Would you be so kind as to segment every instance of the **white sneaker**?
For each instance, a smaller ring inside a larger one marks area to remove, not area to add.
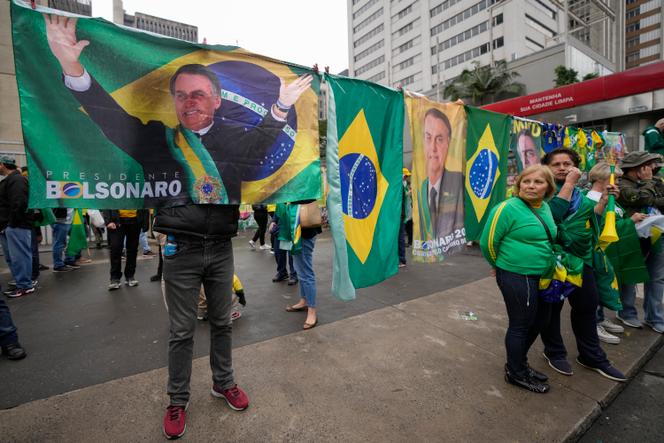
[[[136,279],[132,278],[128,280],[127,279],[126,284],[130,287],[134,287],[139,285],[139,283]]]
[[[603,342],[610,344],[619,344],[621,340],[620,339],[620,338],[609,333],[605,330],[603,326],[599,325],[597,325],[597,330],[598,338]]]
[[[114,280],[115,281],[111,281],[108,286],[108,290],[111,291],[120,289],[121,286],[120,281]]]
[[[272,248],[266,244],[264,245],[262,245],[258,248],[261,250],[267,250]]]
[[[252,249],[256,249],[255,243],[252,239],[251,241],[250,239],[249,244]]]
[[[642,323],[637,319],[630,319],[622,318],[617,312],[616,315],[616,319],[620,321],[625,325],[634,328],[642,328]]]
[[[599,325],[603,327],[607,332],[614,333],[623,333],[625,329],[621,326],[612,322],[608,319],[603,320]]]

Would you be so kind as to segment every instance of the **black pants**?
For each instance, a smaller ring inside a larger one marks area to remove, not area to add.
[[[594,366],[601,367],[610,364],[605,353],[600,346],[596,326],[596,314],[599,298],[593,271],[591,267],[584,265],[582,287],[574,290],[568,298],[571,308],[570,318],[577,345],[579,357],[584,363],[588,363]],[[567,359],[567,352],[560,331],[560,314],[564,302],[552,303],[551,319],[547,328],[541,331],[541,335],[545,348],[545,354],[551,359]]]
[[[524,378],[527,371],[527,353],[534,342],[543,324],[550,315],[550,308],[549,304],[542,302],[538,297],[539,276],[528,276],[514,273],[500,269],[496,269],[496,280],[504,299],[509,321],[509,325],[505,337],[505,343],[508,369],[515,377]]]
[[[257,230],[254,235],[252,240],[255,242],[260,239],[260,244],[261,246],[265,244],[265,235],[267,227],[268,218],[268,214],[266,210],[255,210],[254,213],[254,218],[258,226]]]
[[[111,260],[111,266],[110,277],[112,281],[122,279],[122,252],[126,237],[126,260],[124,273],[125,279],[130,279],[134,277],[136,266],[136,262],[139,237],[141,228],[136,219],[123,219],[116,225],[116,229],[108,229],[108,239],[110,247]]]
[[[32,274],[31,276],[32,280],[36,280],[40,274],[40,270],[39,243],[41,240],[41,236],[42,236],[40,227],[33,228],[31,245],[32,251]]]

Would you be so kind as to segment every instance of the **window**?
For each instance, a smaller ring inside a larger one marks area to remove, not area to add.
[[[401,36],[405,34],[413,29],[415,24],[419,19],[417,19],[400,28],[396,31],[393,33],[393,37],[397,37]]]
[[[483,0],[474,5],[431,28],[430,33],[432,37],[463,21],[485,9],[490,5],[494,4],[498,0]]]
[[[430,10],[430,17],[433,17],[439,14],[450,7],[451,7],[460,2],[462,0],[448,0],[435,7]]]
[[[378,3],[378,0],[369,0],[366,4],[361,7],[355,12],[353,14],[353,19],[355,19],[361,15],[365,12],[371,7],[375,4]]]
[[[393,56],[395,56],[413,47],[414,45],[419,44],[419,40],[420,38],[419,36],[412,39],[410,40],[405,43],[394,49],[393,50]]]
[[[550,37],[554,37],[556,34],[556,32],[542,23],[538,20],[528,14],[525,14],[527,24],[538,31]]]
[[[353,32],[355,33],[369,25],[370,23],[379,17],[382,16],[383,12],[383,8],[381,8],[369,16],[353,28]]]
[[[444,66],[446,70],[457,65],[478,57],[489,52],[489,44],[488,42],[465,52],[457,55],[444,61]],[[503,37],[499,37],[493,41],[493,48],[496,49],[504,46],[504,41]],[[432,73],[435,73],[435,69],[432,69]]]
[[[526,36],[525,38],[527,46],[531,47],[531,49],[534,49],[530,46],[534,46],[535,48],[535,50],[540,49],[544,49],[544,45],[541,44],[534,40],[529,37]]]
[[[473,37],[478,35],[484,32],[488,29],[488,20],[475,26],[444,41],[439,43],[438,48],[434,45],[431,49],[431,54],[434,55],[439,51],[443,51]],[[494,21],[495,19],[498,17],[494,17]],[[500,16],[502,17],[502,13]]]
[[[377,58],[359,68],[355,70],[355,76],[357,76],[383,63],[385,59],[385,56],[381,56]]]
[[[415,74],[411,75],[402,79],[398,82],[396,82],[402,86],[406,86],[411,84],[415,82]]]
[[[404,69],[408,67],[413,65],[419,61],[420,55],[418,54],[403,61],[399,63],[395,66],[395,71],[403,70]]]
[[[371,82],[377,82],[385,78],[385,72],[383,71],[373,76],[368,78],[367,80]]]
[[[368,48],[364,50],[359,53],[354,57],[354,61],[356,62],[376,51],[384,46],[384,40],[380,40],[380,41],[372,45]]]
[[[544,13],[548,15],[550,17],[555,20],[557,16],[556,10],[551,7],[551,6],[547,5],[544,1],[540,0],[534,0],[536,3],[540,5]]]
[[[380,25],[373,29],[367,33],[354,42],[354,47],[357,47],[361,45],[376,35],[383,31],[385,25],[381,24]]]

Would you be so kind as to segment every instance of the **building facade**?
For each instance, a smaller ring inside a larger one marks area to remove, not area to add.
[[[579,1],[567,5],[566,1],[546,0],[348,0],[349,76],[393,86],[401,86],[417,92],[429,93],[455,78],[475,61],[485,65],[501,60],[511,62],[573,39],[576,46],[588,46],[586,53],[600,56],[591,63],[583,63],[578,66],[581,75],[598,71],[614,72],[616,55],[615,12],[611,9],[613,0]]]
[[[655,62],[664,59],[662,48],[662,43],[664,36],[663,29],[664,23],[662,19],[663,7],[661,0],[626,0],[625,23],[625,49],[626,53],[625,64],[627,68],[631,68]]]
[[[122,24],[131,27],[163,35],[196,43],[198,42],[198,27],[161,18],[138,12],[133,15],[124,13]]]

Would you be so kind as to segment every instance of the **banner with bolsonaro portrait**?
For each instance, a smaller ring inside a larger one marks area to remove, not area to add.
[[[11,6],[12,32],[22,123],[30,176],[30,207],[132,208],[173,206],[191,203],[210,204],[267,203],[319,198],[321,194],[320,159],[318,143],[318,101],[319,79],[305,68],[256,55],[237,47],[202,45],[121,27],[101,19],[80,17],[42,7],[33,10],[27,1],[13,0]]]
[[[409,134],[413,145],[412,184],[413,216],[413,260],[420,262],[433,262],[442,261],[444,257],[464,248],[466,243],[464,223],[464,177],[466,158],[466,131],[467,119],[464,105],[459,103],[437,103],[422,97],[407,94],[405,100],[409,124]]]

